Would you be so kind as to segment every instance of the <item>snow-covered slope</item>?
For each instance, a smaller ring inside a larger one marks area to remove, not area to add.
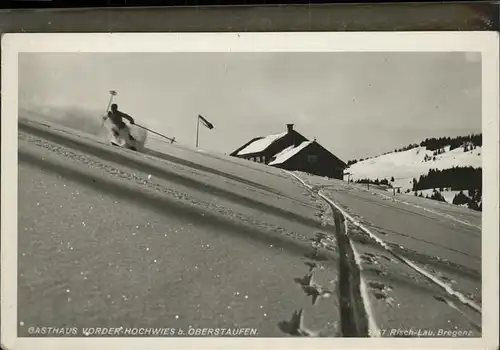
[[[479,146],[471,150],[465,151],[464,146],[450,150],[450,146],[446,146],[441,154],[434,155],[434,151],[427,150],[425,147],[417,147],[406,151],[390,153],[361,161],[352,165],[346,170],[354,181],[362,179],[379,180],[385,179],[390,180],[393,176],[395,181],[392,186],[400,186],[402,191],[411,190],[413,185],[412,180],[428,173],[430,169],[436,169],[440,170],[449,169],[453,167],[466,167],[471,166],[475,168],[482,168],[482,150]]]
[[[93,135],[101,135],[99,134],[105,130],[102,127],[102,117],[105,113],[96,109],[75,106],[73,107],[56,107],[42,106],[24,105],[19,108],[19,118],[29,118],[35,120],[42,120],[56,123],[63,126]]]

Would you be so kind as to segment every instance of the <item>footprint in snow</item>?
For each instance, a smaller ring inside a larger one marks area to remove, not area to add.
[[[317,250],[313,251],[315,252],[309,253],[304,254],[304,258],[305,257],[312,260],[317,261],[322,261],[321,256],[320,258],[319,251]],[[323,261],[325,260],[327,259],[323,259]]]
[[[437,301],[443,302],[447,304],[449,303],[448,300],[441,296],[434,296],[434,299],[439,300]]]
[[[388,275],[387,272],[380,270],[382,269],[374,268],[373,268],[369,271],[371,271],[378,276],[386,276]]]
[[[392,287],[389,285],[383,284],[385,283],[375,281],[371,281],[370,283],[369,281],[369,286],[374,289],[381,290],[392,291]]]
[[[364,263],[370,265],[379,265],[379,263],[375,257],[370,256],[366,255],[362,255],[361,258],[363,262]]]
[[[311,191],[315,193],[319,192],[322,188],[324,186],[320,185],[314,185],[311,187]]]
[[[311,272],[317,269],[322,270],[326,269],[324,268],[326,267],[322,264],[318,262],[308,262],[304,263],[308,266],[309,266],[309,272]]]
[[[394,258],[381,254],[383,255],[380,255],[378,256],[390,262],[397,263],[397,260],[393,259]]]
[[[327,233],[319,231],[318,231],[316,232],[315,233],[315,238],[313,239],[319,240],[324,239],[328,239],[329,237],[329,235]]]
[[[294,336],[317,337],[321,337],[326,336],[320,331],[316,331],[309,329],[305,326],[304,317],[304,312],[302,308],[298,311],[294,311],[293,315],[289,321],[283,321],[279,323],[279,327],[283,332]]]
[[[399,262],[395,259],[389,256],[387,256],[383,254],[376,254],[368,252],[362,255],[361,258],[363,261],[369,264],[375,264],[375,265],[379,264],[381,259],[385,260],[392,263],[397,263]]]
[[[439,277],[446,282],[450,284],[456,284],[456,281],[446,276],[442,275],[441,276],[437,276]]]
[[[436,274],[436,272],[433,267],[426,264],[423,265],[424,269],[425,269],[430,272],[434,274]]]
[[[384,302],[392,308],[395,301],[395,299],[394,298],[388,295],[388,292],[392,291],[392,287],[383,283],[374,281],[370,282],[369,281],[369,285],[373,290],[373,294],[376,299],[386,301]]]
[[[332,290],[329,290],[318,284],[314,280],[313,276],[313,272],[310,272],[303,280],[302,287],[307,296],[312,296],[312,305],[316,305],[320,298],[328,298],[332,296],[333,292]]]
[[[320,251],[321,245],[315,242],[311,242],[312,248],[313,248],[313,252],[304,254],[305,257],[312,260],[317,261],[325,261],[329,259],[326,256],[322,255]]]
[[[467,298],[471,299],[475,299],[475,294],[472,292],[470,292],[466,294]]]
[[[456,281],[444,275],[442,272],[438,271],[436,273],[435,269],[430,269],[433,274],[437,276],[436,277],[450,284],[455,284],[456,282]]]
[[[309,285],[312,277],[312,274],[313,270],[310,270],[304,277],[300,278],[295,278],[294,281],[302,286],[304,286]]]
[[[310,239],[312,241],[312,245],[314,249],[326,248],[327,249],[332,250],[336,250],[336,239],[322,232],[317,232],[315,237]]]
[[[387,294],[387,292],[383,290],[379,291],[380,290],[377,290],[373,292],[374,295],[377,300],[381,300],[385,301],[386,304],[392,308],[394,307],[395,299]]]
[[[369,236],[365,235],[359,235],[356,237],[356,241],[361,244],[368,245],[372,242],[372,240]]]

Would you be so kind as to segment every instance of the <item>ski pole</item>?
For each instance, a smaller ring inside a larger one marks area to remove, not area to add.
[[[136,126],[146,130],[152,133],[167,139],[172,143],[176,142],[175,139],[175,137],[173,138],[168,137],[152,130],[143,126],[138,124],[133,124]]]
[[[113,99],[113,97],[117,95],[117,92],[113,90],[110,90],[109,92],[111,96],[110,95],[110,99],[105,113],[108,113],[110,107]],[[105,118],[102,119],[101,127],[101,129],[104,124]]]

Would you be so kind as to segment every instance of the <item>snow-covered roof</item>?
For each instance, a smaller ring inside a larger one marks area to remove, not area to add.
[[[287,134],[287,132],[286,132],[278,134],[270,135],[269,135],[255,141],[251,143],[236,154],[241,155],[256,153],[261,152],[263,151],[273,143],[281,138]]]
[[[297,147],[291,146],[285,149],[276,155],[274,160],[269,163],[269,165],[272,165],[281,164],[289,159],[298,153],[303,149],[312,143],[312,141],[304,141],[298,146]]]

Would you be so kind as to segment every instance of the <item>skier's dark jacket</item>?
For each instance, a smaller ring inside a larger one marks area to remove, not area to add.
[[[134,124],[135,122],[133,118],[127,114],[124,113],[117,110],[115,111],[109,111],[108,113],[108,117],[117,127],[121,129],[127,126],[125,124],[123,121],[123,118],[127,119],[131,124]]]

